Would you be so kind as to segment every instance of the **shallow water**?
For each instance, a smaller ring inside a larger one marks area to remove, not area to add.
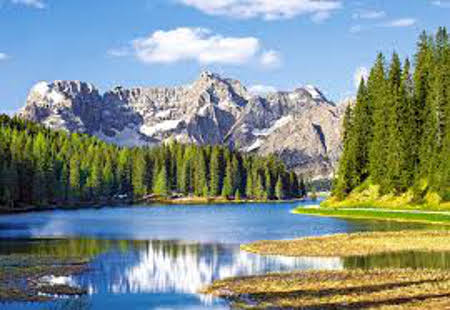
[[[0,304],[1,309],[44,309],[49,306],[54,308],[77,309],[228,309],[227,302],[197,293],[201,288],[215,280],[232,276],[262,274],[267,272],[312,269],[333,269],[402,266],[413,267],[449,268],[449,254],[406,253],[350,258],[291,258],[275,256],[261,256],[247,253],[239,249],[239,243],[265,239],[287,239],[304,236],[312,236],[345,232],[387,230],[422,229],[425,225],[387,222],[346,220],[290,214],[290,210],[300,203],[263,204],[255,204],[192,206],[164,206],[160,205],[45,212],[0,216],[0,254],[19,253],[50,253],[60,255],[86,255],[92,258],[89,271],[81,275],[67,278],[55,278],[50,280],[60,283],[68,283],[88,288],[90,296],[73,301],[63,301],[63,305],[25,304]]]

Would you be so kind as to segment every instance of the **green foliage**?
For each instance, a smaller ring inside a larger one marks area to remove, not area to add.
[[[253,155],[243,155],[224,146],[207,146],[185,145],[172,142],[158,147],[124,148],[108,144],[87,135],[71,134],[61,131],[53,131],[33,123],[16,118],[0,115],[0,205],[12,208],[28,205],[36,205],[40,206],[103,203],[125,199],[129,201],[138,200],[149,194],[168,196],[173,192],[184,195],[210,196],[215,197],[222,195],[226,197],[239,199],[243,196],[258,199],[275,198],[274,180],[278,180],[279,176],[284,177],[283,198],[289,198],[301,195],[297,177],[293,172],[287,177],[288,173],[282,164],[273,157],[266,158]]]
[[[407,58],[403,66],[398,55],[394,53],[388,71],[385,67],[384,55],[379,54],[367,83],[361,82],[355,107],[347,109],[344,121],[344,148],[333,190],[335,198],[343,199],[368,180],[371,184],[378,185],[380,194],[394,194],[399,195],[411,189],[419,199],[426,199],[436,192],[447,202],[449,198],[450,178],[449,114],[450,62],[450,48],[447,31],[440,27],[434,39],[423,32],[419,40],[417,53],[415,57],[415,70],[411,74],[411,66]]]

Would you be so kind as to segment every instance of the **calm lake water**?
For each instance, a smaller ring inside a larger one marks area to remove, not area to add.
[[[112,309],[228,309],[226,301],[199,294],[198,290],[215,280],[232,276],[262,274],[266,272],[312,269],[332,269],[386,267],[411,267],[450,268],[450,255],[445,253],[428,254],[424,253],[403,253],[379,255],[370,257],[332,258],[293,258],[274,256],[261,256],[247,253],[238,249],[241,243],[265,239],[288,239],[305,236],[313,236],[344,232],[419,229],[428,228],[424,225],[400,223],[335,219],[291,214],[291,210],[300,203],[292,203],[189,206],[164,206],[160,205],[45,212],[0,216],[0,254],[23,253],[49,253],[61,255],[86,255],[92,258],[89,271],[81,275],[65,278],[49,279],[56,283],[67,283],[87,288],[89,296],[75,300],[63,300],[58,304],[18,303],[0,304],[0,309]],[[314,204],[305,201],[303,205]]]

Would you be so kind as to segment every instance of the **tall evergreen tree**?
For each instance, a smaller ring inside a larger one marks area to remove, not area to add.
[[[389,112],[387,100],[388,96],[388,84],[386,79],[385,66],[385,61],[384,56],[380,53],[372,70],[368,80],[368,97],[373,106],[373,123],[372,138],[369,150],[369,171],[372,181],[376,184],[381,185],[381,191],[385,190],[387,169],[386,165],[388,154],[387,146],[388,126],[387,116]]]

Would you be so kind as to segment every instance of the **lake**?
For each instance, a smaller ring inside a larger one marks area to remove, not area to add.
[[[387,254],[368,257],[332,258],[292,258],[276,256],[263,256],[247,253],[239,249],[239,244],[258,240],[281,239],[349,232],[418,229],[426,229],[426,225],[388,222],[349,220],[290,214],[291,210],[300,204],[309,205],[317,202],[290,202],[286,203],[262,203],[224,204],[201,206],[169,206],[159,205],[38,212],[0,216],[0,254],[29,253],[58,253],[58,255],[81,254],[92,258],[88,271],[80,275],[49,279],[55,283],[64,283],[88,288],[89,296],[73,300],[63,300],[56,304],[28,303],[16,303],[0,304],[0,309],[69,309],[193,309],[229,309],[226,301],[209,297],[198,293],[201,288],[215,280],[232,276],[262,274],[268,272],[313,269],[333,269],[382,267],[411,267],[450,268],[450,256],[445,253],[405,253]]]

